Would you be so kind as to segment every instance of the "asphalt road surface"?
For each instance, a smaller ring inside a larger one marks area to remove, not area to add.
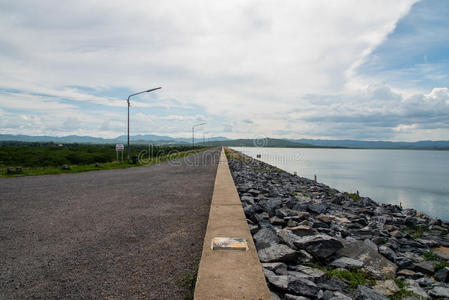
[[[0,299],[23,299],[27,298],[48,299],[182,299],[189,291],[177,282],[193,269],[195,260],[201,257],[202,245],[207,223],[219,154],[219,150],[215,149],[189,156],[183,159],[151,166],[107,171],[95,171],[83,173],[0,179]]]

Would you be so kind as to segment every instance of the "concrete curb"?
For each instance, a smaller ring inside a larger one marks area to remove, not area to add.
[[[194,298],[198,300],[221,299],[272,299],[271,295],[266,283],[262,268],[243,210],[240,199],[234,184],[223,148],[222,148],[216,176],[209,217],[197,279]],[[211,243],[215,237],[245,238],[249,250],[212,250]]]

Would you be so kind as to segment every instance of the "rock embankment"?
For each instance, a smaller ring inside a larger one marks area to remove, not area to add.
[[[274,299],[329,299],[449,299],[449,223],[416,211],[389,204],[379,204],[366,197],[340,192],[323,184],[288,173],[257,160],[233,152],[228,157],[230,167],[267,280]]]

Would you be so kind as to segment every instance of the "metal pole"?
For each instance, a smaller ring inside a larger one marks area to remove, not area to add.
[[[207,123],[200,123],[202,124],[197,124],[192,126],[192,146],[193,150],[195,146],[194,135],[194,128],[198,126],[200,126],[205,124]]]
[[[129,162],[130,158],[130,122],[129,118],[130,114],[129,115],[130,109],[130,103],[129,98],[132,96],[129,96],[127,100],[128,108],[128,115],[127,124],[128,122],[127,131],[127,162]]]
[[[127,124],[128,122],[127,131],[127,158],[129,164],[130,156],[130,127],[129,129],[130,123],[130,116],[129,112],[130,108],[130,98],[139,94],[151,92],[155,90],[161,89],[161,87],[156,87],[158,88],[155,88],[147,90],[129,95],[127,99],[128,109],[128,117]]]

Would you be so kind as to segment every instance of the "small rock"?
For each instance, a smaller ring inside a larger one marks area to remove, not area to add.
[[[393,263],[364,243],[359,241],[346,241],[345,239],[343,248],[337,251],[337,255],[350,258],[361,261],[365,267],[371,267],[378,270],[386,276],[394,276],[397,268],[395,264]]]
[[[435,273],[435,277],[434,275],[435,280],[446,283],[449,283],[449,267],[443,267],[445,268],[441,269]]]
[[[358,300],[389,300],[388,298],[380,294],[374,290],[366,286],[360,285],[359,285],[356,291],[355,295],[355,299]]]
[[[279,244],[274,244],[267,248],[262,249],[258,251],[258,255],[261,262],[284,262],[295,261],[298,255],[297,255],[296,251],[292,249],[285,245]]]
[[[299,220],[305,220],[309,218],[310,217],[310,213],[301,211],[297,213],[297,215],[299,218]]]
[[[300,296],[293,295],[289,294],[285,294],[284,297],[285,300],[309,300],[309,298]]]
[[[248,225],[249,229],[251,233],[252,234],[254,235],[258,230],[259,229],[257,225],[249,224]]]
[[[294,278],[296,279],[290,281],[288,285],[288,290],[296,294],[308,297],[311,297],[315,298],[320,289],[315,283],[309,280],[301,278]]]
[[[317,234],[319,235],[301,237],[299,240],[294,241],[295,246],[299,248],[304,249],[313,255],[319,258],[326,258],[330,256],[343,247],[343,244],[338,240],[328,235],[322,234]]]
[[[419,274],[411,270],[405,269],[403,269],[397,272],[398,277],[399,276],[403,276],[407,278],[417,279],[421,277],[423,277],[419,275]]]
[[[414,266],[414,270],[418,272],[421,272],[428,275],[433,275],[434,271],[434,268],[436,264],[436,262],[432,261],[421,261],[423,262],[415,263]]]
[[[372,288],[377,292],[385,296],[390,296],[399,291],[400,290],[399,288],[393,280],[386,280],[384,281],[378,281],[376,285]]]
[[[283,263],[279,262],[274,262],[276,263],[262,263],[263,268],[271,271],[277,274],[278,275],[286,275],[288,274],[287,269],[287,265]]]
[[[423,277],[416,280],[416,282],[422,287],[426,287],[426,288],[435,284],[435,281],[432,279],[427,277]]]
[[[330,265],[338,268],[355,269],[359,269],[363,267],[363,262],[350,258],[346,257],[342,257],[335,260]]]
[[[431,290],[430,290],[429,294],[434,297],[439,298],[448,299],[449,297],[449,288],[445,287],[437,286],[439,287],[435,287]]]
[[[343,294],[343,293],[336,291],[338,292],[334,292],[332,297],[328,299],[331,300],[352,300],[352,298]]]
[[[366,245],[370,247],[377,252],[378,251],[378,247],[377,246],[374,242],[369,239],[365,239],[364,242]]]
[[[310,205],[306,208],[311,212],[317,214],[321,214],[326,212],[327,208],[327,206],[323,204],[316,204],[318,205],[313,204],[311,205]]]
[[[441,246],[442,247],[433,248],[432,251],[435,255],[441,259],[448,260],[449,260],[449,248]]]
[[[380,253],[386,257],[388,259],[394,262],[396,261],[397,257],[396,253],[390,248],[386,246],[380,246],[378,249]]]
[[[254,198],[250,196],[242,196],[241,198],[241,202],[244,204],[248,205],[252,205],[256,204],[254,202]]]
[[[421,299],[425,299],[429,297],[428,296],[426,292],[420,286],[416,281],[409,279],[408,278],[405,282],[405,290],[413,293],[420,297]]]
[[[274,225],[283,225],[285,223],[284,219],[282,219],[276,216],[275,216],[271,218],[270,219],[270,223]]]
[[[306,266],[300,265],[298,265],[294,267],[294,269],[305,274],[306,274],[312,278],[314,282],[321,282],[325,279],[327,275],[322,271],[318,269]]]
[[[289,280],[287,275],[277,275],[273,272],[266,269],[263,269],[264,274],[268,282],[275,287],[281,289],[281,290],[285,290],[288,288],[288,284]]]
[[[302,237],[303,236],[308,236],[318,234],[318,231],[309,226],[304,225],[300,225],[295,227],[289,228],[294,234]]]
[[[258,250],[269,247],[270,246],[279,242],[279,239],[275,231],[271,228],[266,227],[261,229],[253,236],[253,238],[255,243]]]
[[[276,216],[283,218],[291,216],[297,216],[297,212],[294,210],[284,207],[282,208],[276,209]]]
[[[272,291],[270,291],[272,299],[273,300],[281,300],[281,299],[277,294]]]

